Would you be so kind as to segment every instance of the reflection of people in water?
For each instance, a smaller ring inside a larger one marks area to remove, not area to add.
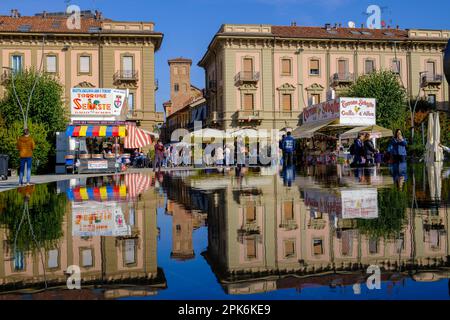
[[[292,164],[288,166],[284,166],[282,172],[283,183],[285,187],[286,186],[291,187],[292,185],[292,183],[295,179],[295,166]]]
[[[394,182],[398,188],[398,189],[402,189],[404,184],[407,180],[407,163],[405,162],[400,162],[398,163],[394,163],[389,166],[390,172],[393,178]]]
[[[19,194],[21,194],[24,198],[24,200],[27,204],[28,202],[35,190],[35,186],[34,185],[30,185],[28,186],[20,187],[17,189]]]

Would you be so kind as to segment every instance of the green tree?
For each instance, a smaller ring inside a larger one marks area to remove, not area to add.
[[[33,172],[36,173],[44,172],[47,168],[50,150],[52,149],[52,144],[48,140],[48,133],[43,124],[37,124],[29,122],[28,127],[36,145],[36,148],[33,153]],[[20,121],[16,121],[8,126],[0,126],[0,154],[5,154],[9,155],[9,168],[19,168],[19,153],[17,149],[17,141],[23,132],[23,123]]]
[[[38,164],[39,171],[47,171],[53,163],[55,151],[55,146],[56,132],[64,130],[65,126],[67,122],[66,113],[63,101],[63,88],[59,80],[52,75],[40,73],[33,69],[29,69],[14,75],[14,78],[10,77],[5,87],[6,91],[4,98],[0,102],[0,117],[3,123],[0,132],[0,152],[8,154],[11,159],[11,167],[17,167],[18,161],[18,156],[14,141],[22,132],[24,120],[20,105],[26,110],[31,92],[33,91],[29,105],[28,116],[28,122],[32,137],[36,140],[36,149],[34,155],[35,160],[33,164]],[[35,84],[34,91],[32,89]]]
[[[407,95],[405,90],[401,85],[396,75],[390,71],[378,71],[359,77],[357,81],[350,87],[346,95],[350,97],[363,97],[374,98],[377,100],[376,115],[377,124],[394,130],[398,128],[405,130],[407,125],[408,114],[407,103]]]
[[[45,73],[43,74],[39,73],[33,69],[29,69],[14,75],[14,84],[18,99],[25,109],[31,92],[36,80],[36,86],[30,101],[30,105],[27,119],[35,123],[43,124],[51,136],[56,132],[64,129],[66,122],[66,115],[63,100],[63,88],[58,79],[51,75]],[[6,93],[4,98],[0,103],[0,113],[6,124],[15,122],[18,119],[23,119],[22,113],[14,92],[12,76],[6,85]]]

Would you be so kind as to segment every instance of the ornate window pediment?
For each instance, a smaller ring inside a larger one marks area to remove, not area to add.
[[[95,86],[91,83],[86,81],[82,81],[84,82],[81,82],[74,87],[78,88],[95,88]]]
[[[296,87],[294,85],[287,83],[285,83],[276,89],[281,92],[291,92],[296,90]]]
[[[326,89],[323,86],[317,83],[315,83],[306,88],[307,91],[313,93],[317,92],[319,93],[324,91]]]
[[[239,90],[242,91],[246,92],[251,91],[256,91],[257,89],[257,88],[256,84],[252,83],[245,83],[240,86],[239,85]]]

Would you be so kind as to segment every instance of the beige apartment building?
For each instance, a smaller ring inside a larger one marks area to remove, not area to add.
[[[64,13],[41,13],[34,16],[21,16],[17,10],[12,10],[10,16],[0,16],[0,66],[2,66],[0,84],[0,97],[4,95],[4,84],[11,79],[11,73],[30,68],[39,69],[42,61],[42,71],[55,76],[64,87],[66,104],[69,108],[70,94],[70,87],[91,88],[117,88],[129,90],[127,121],[134,121],[143,128],[152,131],[156,124],[162,124],[164,120],[163,113],[155,112],[155,92],[158,87],[155,78],[154,55],[161,45],[163,34],[154,30],[154,22],[135,22],[115,21],[103,18],[101,12],[81,12],[80,29],[70,29],[67,24],[68,16]]]
[[[208,126],[225,129],[244,127],[271,129],[283,129],[294,128],[299,125],[301,112],[306,106],[319,103],[331,98],[340,96],[359,76],[381,69],[395,71],[411,99],[415,99],[418,95],[434,104],[439,108],[448,110],[449,100],[449,87],[443,76],[443,51],[450,36],[450,31],[443,30],[389,29],[374,30],[363,28],[348,28],[328,24],[323,27],[281,26],[265,25],[244,25],[224,24],[213,38],[198,66],[205,68],[208,109]]]

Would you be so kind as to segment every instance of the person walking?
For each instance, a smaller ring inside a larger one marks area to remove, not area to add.
[[[216,160],[216,164],[217,166],[221,166],[223,165],[224,157],[224,151],[222,146],[221,145],[217,148],[216,149],[216,157],[215,155]]]
[[[281,158],[281,165],[283,165],[283,162],[285,158],[284,147],[283,148],[285,138],[287,137],[285,136],[287,135],[283,134],[281,140],[279,142],[279,149],[281,152],[282,153]]]
[[[27,185],[30,185],[31,181],[31,176],[32,160],[33,152],[35,148],[35,143],[33,139],[30,135],[29,131],[26,127],[23,131],[23,135],[18,139],[17,144],[17,148],[19,151],[20,162],[19,177],[19,185],[23,186],[23,179],[25,172],[25,165],[27,168],[26,178],[27,180]]]
[[[397,129],[395,132],[394,137],[392,137],[388,147],[388,151],[390,155],[390,158],[393,159],[393,162],[398,163],[402,163],[406,162],[407,152],[406,148],[407,146],[407,142],[405,138],[404,138],[400,129]]]
[[[364,139],[364,135],[363,133],[359,133],[353,144],[350,149],[350,153],[353,157],[353,160],[351,164],[351,167],[360,167],[363,163],[364,148],[364,144],[363,139]]]
[[[163,164],[164,154],[165,149],[161,141],[159,140],[158,140],[155,146],[155,158],[154,162],[153,171],[156,172],[157,166],[160,173],[162,165]]]
[[[295,140],[292,136],[292,132],[288,132],[286,137],[282,140],[283,160],[283,166],[291,166],[293,163],[293,158],[295,150]]]
[[[373,166],[375,163],[375,156],[378,152],[378,151],[374,146],[370,132],[365,134],[364,145],[364,156],[366,160],[366,166]]]
[[[227,167],[231,165],[230,164],[231,150],[228,144],[225,147],[225,164]]]

